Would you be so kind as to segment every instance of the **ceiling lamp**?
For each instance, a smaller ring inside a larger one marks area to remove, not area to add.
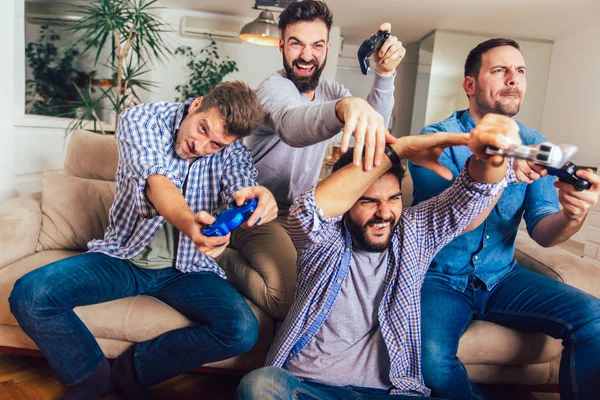
[[[253,44],[265,46],[279,46],[280,34],[277,22],[276,23],[272,12],[266,10],[261,12],[257,19],[245,25],[238,36],[243,41]]]
[[[285,9],[288,5],[298,0],[255,0],[255,4],[253,8],[262,11],[257,19],[245,25],[238,36],[240,39],[249,43],[265,46],[278,46],[281,34],[272,12],[268,7],[272,7],[281,9]],[[281,10],[274,10],[277,12],[281,12]]]

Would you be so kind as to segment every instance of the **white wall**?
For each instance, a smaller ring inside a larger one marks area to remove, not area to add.
[[[236,61],[239,71],[226,76],[225,81],[240,80],[247,82],[250,86],[255,87],[274,72],[283,68],[282,55],[277,47],[266,47],[249,44],[239,40],[223,39],[216,38],[221,58],[228,57],[232,60]],[[160,83],[160,87],[154,90],[149,97],[149,101],[168,100],[172,101],[178,96],[174,86],[185,83],[188,72],[186,65],[186,59],[180,55],[169,60],[162,65],[157,65],[149,79]],[[253,19],[217,15],[208,13],[171,9],[167,9],[160,12],[161,18],[172,27],[174,32],[169,34],[168,39],[175,46],[188,46],[197,51],[206,46],[209,42],[206,38],[183,37],[179,35],[180,20],[184,15],[218,20],[219,18],[236,21],[242,26]],[[331,48],[326,67],[321,76],[326,79],[335,79],[340,43],[340,27],[333,27],[330,34]]]
[[[413,109],[413,101],[418,62],[418,50],[419,48],[418,43],[407,47],[407,52],[405,57],[396,70],[395,87],[395,104],[393,114],[392,128],[390,133],[397,137],[408,135],[410,132],[410,126]],[[342,84],[355,96],[366,98],[372,88],[373,80],[373,72],[366,76],[362,74],[358,62],[357,54],[359,46],[345,44],[339,58],[336,78],[337,82]]]
[[[594,27],[561,40],[555,41],[553,49],[542,121],[542,131],[550,141],[557,143],[571,143],[579,146],[579,151],[574,158],[575,164],[595,167],[600,164],[600,23]]]
[[[462,109],[468,107],[468,102],[461,85],[464,74],[464,62],[470,50],[480,43],[495,36],[488,35],[484,36],[441,30],[436,30],[431,70],[425,125],[437,122],[449,116],[448,111]],[[518,41],[525,59],[527,68],[527,91],[524,102],[519,113],[516,117],[519,121],[537,130],[541,130],[543,109],[546,95],[546,88],[553,44],[549,42],[512,38]]]
[[[0,15],[0,37],[8,39],[3,41],[3,51],[8,62],[0,63],[0,75],[3,79],[3,94],[0,98],[0,149],[0,201],[15,196],[14,182],[15,168],[15,150],[14,119],[16,103],[16,94],[14,84],[16,77],[16,70],[19,64],[10,62],[10,58],[17,59],[21,49],[16,46],[15,40],[10,40],[19,34],[19,24],[16,22],[24,16],[24,4],[16,0],[3,3],[3,11]]]

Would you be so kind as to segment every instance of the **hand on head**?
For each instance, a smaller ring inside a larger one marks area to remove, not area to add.
[[[354,149],[354,164],[358,166],[362,164],[363,148],[365,151],[364,170],[370,170],[374,164],[377,167],[385,156],[385,143],[395,143],[396,138],[389,134],[384,119],[369,103],[362,99],[357,97],[348,97],[338,101],[336,108],[336,112],[340,120],[344,122],[344,127],[341,142],[341,151],[346,152],[349,147],[350,139],[354,133],[355,140]]]

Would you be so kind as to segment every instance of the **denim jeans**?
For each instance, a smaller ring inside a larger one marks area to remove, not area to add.
[[[92,374],[105,357],[94,337],[73,310],[74,307],[104,302],[130,296],[149,295],[165,303],[196,323],[192,326],[173,330],[135,346],[134,362],[140,382],[147,387],[196,368],[206,363],[226,359],[250,350],[257,340],[258,328],[257,320],[242,296],[226,281],[211,272],[183,273],[173,268],[155,270],[141,269],[129,262],[98,253],[86,253],[55,262],[27,274],[17,281],[9,299],[11,310],[23,330],[38,346],[48,360],[60,382],[68,385],[77,384]]]
[[[465,292],[457,291],[446,284],[432,279],[426,279],[422,288],[422,369],[426,385],[432,389],[435,395],[455,399],[481,399],[485,397],[477,386],[469,380],[465,367],[457,357],[459,339],[473,320],[484,320],[522,331],[544,333],[552,337],[562,339],[564,347],[560,364],[559,379],[561,399],[566,400],[598,399],[600,391],[600,299],[566,284],[533,272],[517,265],[491,290],[487,290],[480,280],[471,279]]]
[[[247,374],[240,383],[236,392],[236,400],[356,400],[400,400],[435,399],[428,397],[420,397],[396,395],[388,395],[387,390],[349,386],[337,387],[303,380],[284,369],[275,367],[265,367]]]

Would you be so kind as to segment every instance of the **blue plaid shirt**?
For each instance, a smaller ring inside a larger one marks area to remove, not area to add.
[[[189,99],[184,103],[161,102],[144,104],[129,108],[120,114],[116,135],[119,156],[116,177],[116,195],[110,210],[110,221],[103,240],[93,240],[88,243],[89,252],[99,252],[121,259],[128,259],[141,252],[161,228],[165,221],[158,213],[145,194],[146,180],[151,174],[159,174],[168,177],[184,195],[187,203],[194,213],[204,210],[211,213],[222,203],[231,203],[235,192],[242,188],[256,185],[256,171],[249,151],[239,139],[217,153],[195,159],[192,163],[175,155],[175,143],[178,129],[193,99]],[[225,279],[225,273],[214,260],[200,252],[189,238],[182,234],[179,238],[175,268],[183,272],[210,271]]]
[[[428,265],[437,252],[462,231],[494,198],[506,184],[507,178],[498,184],[484,184],[476,182],[464,171],[452,186],[439,196],[404,210],[392,237],[384,295],[378,309],[378,318],[383,337],[390,356],[390,379],[394,387],[390,394],[428,396],[431,392],[425,385],[421,373],[420,290]],[[297,277],[298,285],[294,302],[267,355],[266,364],[284,368],[287,362],[302,350],[320,328],[332,307],[349,269],[352,253],[352,243],[350,235],[343,223],[343,217],[324,217],[315,204],[314,187],[298,198],[290,209],[289,222],[290,234],[299,252]]]

